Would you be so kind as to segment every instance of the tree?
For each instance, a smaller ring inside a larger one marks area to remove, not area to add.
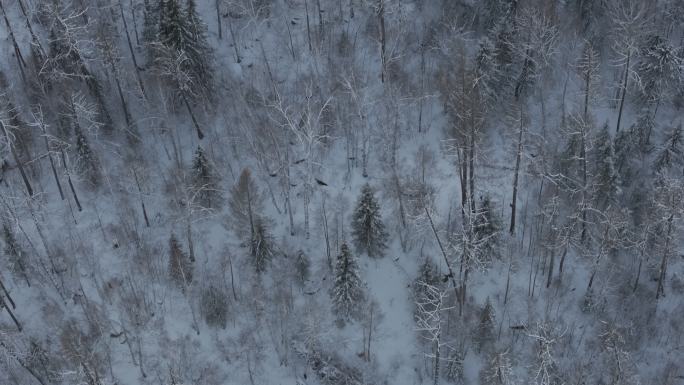
[[[495,339],[495,312],[488,296],[485,305],[480,314],[479,324],[478,325],[475,334],[475,341],[478,347],[481,351],[491,345]]]
[[[263,200],[261,193],[256,183],[252,177],[250,169],[245,168],[240,175],[238,181],[232,189],[229,201],[229,207],[232,218],[231,226],[240,239],[241,238],[245,244],[253,239],[256,223],[261,211]]]
[[[439,385],[441,363],[445,357],[453,357],[452,353],[455,349],[447,343],[444,333],[446,318],[446,314],[454,308],[446,305],[448,295],[446,289],[442,289],[433,285],[422,282],[418,284],[425,286],[421,290],[426,294],[421,298],[417,298],[415,303],[418,310],[415,315],[416,327],[421,336],[430,345],[430,352],[424,353],[426,357],[433,360],[433,385]]]
[[[683,59],[679,57],[675,48],[665,39],[658,35],[651,35],[646,39],[645,43],[640,52],[640,61],[636,71],[638,76],[642,99],[649,104],[655,104],[655,111],[662,99],[670,96],[673,92],[681,87],[683,77],[682,64]]]
[[[181,248],[181,246],[176,237],[173,233],[169,240],[169,265],[168,269],[171,280],[184,291],[192,282],[193,278],[193,264],[189,257]]]
[[[594,154],[595,170],[594,174],[596,191],[595,194],[595,200],[599,208],[604,208],[612,204],[616,203],[620,189],[619,177],[615,167],[615,154],[613,142],[608,129],[608,123],[606,123],[596,136],[595,141]]]
[[[85,134],[82,130],[76,116],[74,122],[74,130],[76,138],[76,143],[75,150],[77,170],[80,175],[85,178],[94,186],[99,186],[101,174],[100,176],[99,162],[92,150],[88,140]]]
[[[2,228],[2,233],[5,245],[4,250],[4,254],[8,259],[10,270],[24,279],[29,287],[31,286],[28,276],[28,266],[30,266],[28,256],[23,249],[16,238],[11,228],[7,223],[3,223]]]
[[[296,255],[294,263],[297,282],[303,286],[310,277],[311,273],[311,262],[308,256],[303,250],[299,250]]]
[[[491,354],[488,360],[480,373],[480,385],[512,385],[516,384],[512,363],[507,351],[504,351]]]
[[[224,329],[226,328],[228,312],[228,306],[227,297],[223,291],[215,286],[212,285],[205,289],[202,294],[200,306],[202,314],[207,325]]]
[[[273,245],[273,241],[268,229],[267,225],[264,219],[258,216],[254,221],[254,228],[250,245],[250,255],[256,271],[257,273],[261,273],[265,271],[274,254]]]
[[[209,208],[215,208],[219,202],[221,198],[220,188],[218,184],[218,177],[215,173],[212,166],[209,162],[202,148],[198,145],[194,158],[192,168],[192,188],[197,196],[197,202],[204,207]]]
[[[361,278],[358,260],[351,252],[345,242],[340,247],[340,254],[338,255],[334,271],[334,281],[330,292],[333,308],[333,312],[342,323],[358,318],[361,309],[366,297],[364,287],[365,285]]]
[[[646,7],[644,2],[636,0],[616,0],[609,3],[608,14],[611,26],[612,48],[616,55],[616,64],[622,68],[622,73],[619,91],[619,106],[616,127],[616,132],[620,132],[620,125],[629,84],[629,80],[634,77],[632,66],[635,54],[638,50],[641,39],[644,33],[648,31],[650,21],[646,14]]]
[[[479,208],[475,213],[474,226],[474,241],[477,246],[478,253],[480,254],[479,259],[488,263],[499,256],[500,239],[500,234],[503,227],[501,221],[493,207],[490,196],[486,194]]]
[[[589,116],[589,108],[591,103],[595,97],[595,90],[598,86],[599,76],[599,65],[600,61],[598,53],[591,42],[587,41],[584,46],[582,54],[577,67],[578,73],[582,82],[582,92],[584,96],[583,109],[583,120],[587,121]]]
[[[352,218],[352,236],[359,252],[364,252],[371,257],[381,257],[387,247],[387,242],[388,236],[381,218],[380,207],[375,197],[373,189],[366,183],[362,188],[361,193]]]
[[[158,36],[162,51],[157,53],[157,57],[162,60],[166,57],[177,57],[183,53],[187,59],[182,62],[181,67],[182,72],[187,73],[190,81],[199,91],[199,95],[210,96],[212,77],[211,63],[213,54],[206,40],[206,27],[197,13],[194,0],[189,0],[184,13],[179,0],[166,0],[161,3],[159,22],[159,31]]]
[[[664,172],[671,169],[676,166],[682,167],[684,164],[684,140],[681,123],[670,131],[662,144],[658,150],[654,162],[654,167],[656,172]]]

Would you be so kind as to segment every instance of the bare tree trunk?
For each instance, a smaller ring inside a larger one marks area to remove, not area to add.
[[[309,50],[311,53],[312,49],[311,35],[310,28],[310,21],[308,7],[308,0],[304,0],[305,5],[306,19],[307,30],[307,34]]]
[[[631,49],[628,53],[625,68],[625,72],[621,86],[621,93],[620,102],[616,127],[616,133],[619,132],[623,110],[624,104],[626,97],[628,83],[629,73],[631,54]]]
[[[670,253],[670,249],[671,237],[673,228],[673,224],[674,214],[671,214],[668,220],[668,228],[666,238],[666,243],[664,249],[663,256],[660,267],[659,272],[658,282],[656,294],[656,299],[659,299],[661,295],[664,296],[664,279],[665,281],[667,263]]]
[[[517,199],[518,188],[519,174],[520,167],[523,148],[523,133],[524,127],[522,107],[521,105],[520,122],[518,140],[517,146],[516,161],[514,173],[513,189],[511,206],[511,217],[510,228],[509,230],[510,234],[514,234],[515,228],[516,215]]]
[[[326,253],[328,266],[331,272],[332,271],[332,267],[331,250],[329,234],[327,216],[325,206],[325,196],[322,200],[322,210],[323,220],[324,234],[326,245]]]
[[[191,117],[191,119],[196,130],[199,141],[200,140],[204,139],[204,135],[194,114],[184,92],[181,92],[182,98],[185,105]]]
[[[234,52],[235,52],[236,63],[241,63],[241,59],[239,53],[238,46],[238,42],[235,35],[232,23],[229,16],[228,20],[229,30],[231,34],[231,37],[233,41]]]
[[[130,34],[128,28],[127,22],[124,14],[123,7],[120,0],[119,6],[121,17],[123,23],[129,49],[131,56],[135,69],[136,77],[142,94],[144,98],[146,98],[146,94],[145,90],[140,73],[140,68],[138,65],[136,57],[131,40]],[[136,30],[136,40],[137,38],[137,28]],[[133,10],[130,11],[133,12]]]
[[[61,201],[65,199],[62,187],[57,174],[56,168],[50,147],[47,134],[46,129],[41,116],[40,126],[43,136],[51,168],[61,199]]]
[[[384,0],[378,0],[378,12],[380,33],[381,55],[381,81],[384,82],[386,75],[386,40],[385,17]]]
[[[8,18],[1,0],[0,1],[0,11],[2,12],[5,23],[8,30],[9,36],[13,46],[16,60],[17,60],[21,76],[23,81],[26,82],[26,77],[25,70],[26,64],[18,44],[15,37],[14,33]]]
[[[215,5],[217,21],[218,32],[218,36],[221,41],[223,38],[222,26],[222,22],[220,12],[220,4],[221,0],[215,0]]]
[[[62,148],[61,153],[62,159],[65,170],[70,188],[71,191],[79,212],[82,211],[82,208],[76,192],[71,178],[67,162],[67,159],[64,151]]]
[[[146,225],[149,229],[150,223],[148,217],[148,216],[143,198],[143,194],[137,173],[134,168],[132,169],[134,176],[135,181],[138,189],[139,196],[144,218]]]

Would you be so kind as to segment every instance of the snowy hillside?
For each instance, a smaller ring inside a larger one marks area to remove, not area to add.
[[[0,0],[0,305],[0,384],[81,385],[439,385],[684,384],[684,2],[671,0]]]

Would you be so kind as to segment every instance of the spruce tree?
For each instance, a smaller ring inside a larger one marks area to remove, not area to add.
[[[346,322],[358,317],[365,299],[364,284],[360,276],[360,271],[357,258],[351,253],[346,243],[343,243],[340,248],[340,254],[338,255],[334,272],[335,276],[332,288],[330,292],[333,308],[333,313],[337,316],[339,321]]]
[[[183,53],[187,59],[183,61],[181,71],[190,78],[190,82],[194,85],[193,90],[200,90],[199,94],[209,96],[212,82],[212,75],[211,64],[213,55],[211,49],[206,40],[206,26],[197,13],[194,0],[189,0],[187,8],[183,11],[179,0],[165,0],[161,6],[159,29],[159,41],[164,49],[158,55],[157,60],[173,60]]]
[[[595,141],[594,155],[595,169],[595,183],[596,187],[595,200],[599,207],[605,207],[616,202],[620,190],[619,185],[619,178],[615,166],[615,155],[612,138],[609,133],[608,124],[606,123],[596,136]]]
[[[366,183],[362,188],[360,197],[353,215],[352,222],[352,236],[359,253],[365,252],[369,257],[381,257],[387,247],[387,240],[388,236],[381,218],[380,211],[380,207],[374,195],[374,190]]]
[[[186,287],[192,283],[193,275],[193,265],[188,256],[181,248],[181,246],[176,237],[173,233],[169,240],[169,276],[174,283],[184,291]]]
[[[681,167],[684,163],[684,140],[681,123],[670,131],[665,139],[663,144],[658,151],[654,163],[655,172],[662,172],[676,166]],[[677,170],[681,173],[681,169]]]
[[[202,148],[198,146],[193,162],[192,169],[192,187],[193,191],[196,195],[197,202],[203,207],[208,208],[212,208],[216,207],[221,197],[218,183],[218,179]]]

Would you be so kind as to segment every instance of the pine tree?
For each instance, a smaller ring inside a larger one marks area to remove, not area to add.
[[[488,296],[485,305],[480,315],[480,318],[475,337],[476,342],[480,350],[485,348],[494,342],[495,337],[494,333],[495,329],[495,312]]]
[[[7,223],[3,223],[2,233],[5,245],[4,249],[4,253],[8,260],[11,271],[20,276],[25,280],[28,286],[30,285],[27,268],[29,265],[27,256],[19,243],[10,227]]]
[[[681,123],[678,126],[674,127],[665,139],[663,144],[660,149],[659,149],[654,162],[654,167],[656,172],[662,172],[675,166],[681,167],[684,163],[684,140]],[[677,170],[681,172],[681,169]]]
[[[612,138],[609,133],[608,125],[606,122],[595,138],[594,160],[595,164],[595,183],[596,187],[595,200],[600,207],[605,207],[616,202],[620,190],[618,173],[615,168],[615,155]]]
[[[388,236],[380,215],[380,207],[374,195],[374,190],[366,183],[362,188],[361,195],[357,204],[352,220],[352,236],[359,252],[364,252],[371,257],[381,257],[386,249]]]
[[[192,188],[196,196],[197,201],[202,207],[209,208],[215,208],[221,198],[218,182],[218,178],[207,158],[202,148],[198,146],[197,150],[196,150],[192,168]]]
[[[250,246],[250,253],[256,272],[261,273],[265,271],[274,254],[273,245],[273,241],[264,219],[257,217],[254,222],[254,230]]]
[[[337,259],[334,272],[335,277],[330,294],[332,299],[333,311],[340,321],[345,322],[357,317],[365,299],[364,284],[360,276],[360,271],[357,258],[351,253],[346,243],[343,243],[340,248],[340,253]]]
[[[172,234],[169,240],[169,275],[172,281],[183,290],[192,283],[193,275],[193,265],[186,253],[184,253],[179,242],[174,234]]]

